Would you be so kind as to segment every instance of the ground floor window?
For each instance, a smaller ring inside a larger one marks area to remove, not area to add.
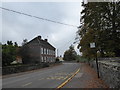
[[[42,55],[41,63],[42,62],[44,62],[44,59]]]

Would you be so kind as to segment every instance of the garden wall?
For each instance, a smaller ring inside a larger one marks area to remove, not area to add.
[[[46,67],[53,66],[57,64],[62,64],[60,63],[50,63],[52,64],[48,63],[50,64],[46,63],[44,63],[40,64],[28,65],[18,65],[5,67],[2,68],[2,75],[10,74],[23,72],[27,71],[34,70]]]
[[[98,59],[99,67],[99,74],[101,79],[104,80],[107,85],[111,88],[120,88],[120,58],[100,58]],[[96,62],[94,61],[92,61],[91,60],[90,64],[96,71]]]

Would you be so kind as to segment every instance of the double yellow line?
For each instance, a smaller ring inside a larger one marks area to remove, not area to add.
[[[55,89],[60,89],[61,88],[71,80],[80,70],[80,67],[73,75],[60,85]]]

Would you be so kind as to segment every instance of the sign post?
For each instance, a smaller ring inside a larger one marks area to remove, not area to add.
[[[97,50],[95,51],[96,53],[96,61],[97,73],[99,79],[99,72],[98,61],[97,54]],[[90,48],[95,48],[95,42],[91,43],[90,44]]]

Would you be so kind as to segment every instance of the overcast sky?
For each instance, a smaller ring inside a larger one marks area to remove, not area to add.
[[[59,53],[59,55],[63,55],[64,51],[68,49],[69,47],[75,40],[77,28],[58,24],[46,21],[45,21],[30,17],[15,13],[3,10],[2,11],[2,43],[6,43],[7,40],[12,40],[13,42],[17,42],[20,46],[23,40],[24,39],[28,39],[28,41],[32,40],[34,38],[39,35],[43,36],[42,37],[42,39],[48,39],[48,42],[58,49]],[[29,14],[40,17],[45,18],[52,20],[61,22],[78,26],[80,25],[80,13],[82,9],[81,4],[81,2],[42,2],[6,2],[2,3],[2,7],[3,7],[14,10]],[[76,47],[78,45],[74,45],[76,50],[77,50]]]

